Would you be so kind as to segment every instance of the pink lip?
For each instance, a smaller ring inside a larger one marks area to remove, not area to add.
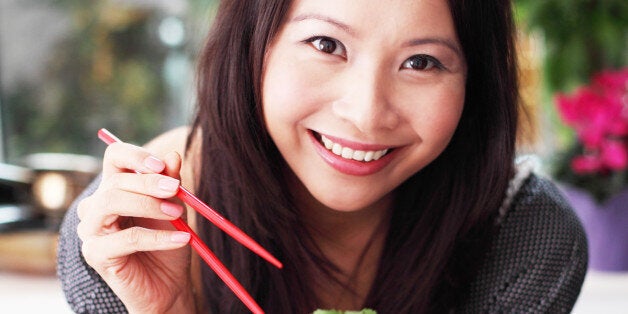
[[[348,175],[363,176],[374,174],[382,169],[391,162],[393,157],[397,151],[396,149],[390,152],[378,160],[367,162],[346,159],[335,154],[324,147],[314,135],[314,133],[310,131],[308,133],[317,152],[325,162],[338,171]],[[381,150],[387,148],[377,145],[360,144],[324,135],[333,141],[342,145],[353,149],[368,150]]]

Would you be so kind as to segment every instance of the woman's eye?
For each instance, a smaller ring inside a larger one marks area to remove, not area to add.
[[[441,69],[443,68],[442,64],[438,60],[433,57],[426,55],[414,55],[403,62],[402,68],[415,70],[422,71],[430,70],[434,68]]]
[[[305,40],[310,43],[314,48],[324,53],[328,54],[341,55],[345,55],[345,49],[342,43],[337,40],[327,37],[319,36],[315,37]]]

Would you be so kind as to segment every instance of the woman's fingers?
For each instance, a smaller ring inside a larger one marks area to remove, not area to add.
[[[171,219],[172,215],[172,206],[163,208],[165,210],[158,210],[163,202],[162,199],[170,198],[176,195],[180,183],[179,180],[167,176],[156,174],[147,174],[117,173],[103,179],[98,190],[91,196],[85,199],[79,204],[78,211],[78,215],[81,220],[90,215],[101,216],[115,214],[123,216],[133,216],[160,219]],[[163,215],[165,212],[169,217]]]
[[[77,227],[77,232],[83,237],[93,235],[105,234],[117,231],[119,228],[115,225],[120,217],[148,218],[156,220],[173,220],[182,216],[184,209],[182,205],[165,200],[158,199],[137,194],[126,193],[114,198],[107,199],[108,210],[100,212],[99,208],[90,205],[90,202],[99,202],[99,199],[84,199],[79,206],[78,210],[80,222]]]
[[[89,197],[82,200],[77,209],[77,213],[80,220],[79,227],[79,236],[84,237],[92,235],[108,234],[119,230],[118,222],[121,217],[134,217],[149,218],[159,220],[172,220],[181,216],[184,211],[184,206],[165,200],[174,196],[178,189],[180,182],[176,179],[164,175],[156,174],[114,173],[103,179],[97,191]]]
[[[180,182],[179,180],[165,175],[157,174],[146,174],[124,173],[114,173],[102,179],[99,189],[103,191],[116,190],[127,192],[142,194],[158,198],[169,198],[176,195]]]
[[[180,155],[176,152],[173,152],[166,154],[163,159],[164,162],[166,166],[165,169],[164,174],[174,178],[179,178],[180,176],[180,171],[182,160]]]
[[[166,220],[178,219],[184,212],[184,206],[166,200],[175,196],[180,185],[179,174],[182,158],[176,153],[171,153],[165,156],[163,161],[157,158],[143,148],[125,143],[113,143],[107,147],[103,161],[103,175],[100,185],[94,194],[82,200],[77,209],[80,222],[76,230],[84,244],[82,250],[86,260],[92,266],[104,265],[122,261],[120,258],[142,251],[170,250],[184,246],[190,240],[190,234],[184,232],[164,230],[169,228]]]
[[[96,269],[107,266],[112,260],[138,252],[147,251],[170,250],[185,246],[190,241],[190,234],[185,232],[178,231],[158,230],[148,229],[136,226],[122,230],[118,232],[102,236],[93,237],[89,237],[83,240],[82,250],[85,260]]]
[[[103,175],[106,176],[112,173],[127,171],[134,171],[142,173],[161,173],[165,168],[165,163],[151,154],[143,148],[127,143],[113,143],[107,147],[104,155],[103,170]]]
[[[181,204],[173,203],[171,199],[177,194],[180,184],[181,157],[175,153],[166,155],[160,160],[143,148],[126,143],[113,143],[107,147],[103,161],[103,175],[98,189],[79,203],[77,210],[80,221],[77,227],[77,232],[82,242],[81,250],[86,262],[98,272],[114,291],[121,295],[130,294],[127,300],[134,302],[138,293],[144,295],[149,302],[162,301],[170,304],[168,300],[155,300],[154,296],[164,296],[163,291],[172,291],[167,288],[161,288],[152,283],[164,283],[172,287],[185,284],[186,266],[189,262],[189,250],[181,250],[190,240],[190,233],[178,231],[168,222],[181,217],[185,210]],[[137,290],[139,282],[141,291]]]

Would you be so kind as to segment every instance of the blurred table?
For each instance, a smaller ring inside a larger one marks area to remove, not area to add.
[[[56,248],[58,233],[41,229],[21,229],[11,232],[0,232],[0,305],[1,313],[50,313],[54,314],[67,313],[73,313],[64,298],[59,281],[55,275]]]
[[[587,274],[580,296],[572,312],[574,314],[604,313],[607,314],[628,314],[628,272],[600,272],[590,270]]]
[[[42,313],[59,314],[72,313],[64,298],[58,279],[53,276],[42,276],[21,274],[6,272],[0,272],[0,297],[3,313]],[[591,271],[587,274],[581,294],[572,313],[577,314],[587,314],[600,313],[611,314],[628,313],[628,273],[603,273]]]
[[[32,275],[4,272],[0,272],[0,297],[3,313],[18,313],[33,314],[38,313],[61,314],[73,313],[65,301],[61,288],[59,280],[53,276]]]

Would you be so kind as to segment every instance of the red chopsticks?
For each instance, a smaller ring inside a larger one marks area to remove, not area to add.
[[[282,263],[241,230],[211,208],[182,186],[179,186],[177,197],[190,206],[219,228],[231,236],[237,241],[272,264],[279,268],[283,267]],[[191,234],[190,244],[210,267],[236,295],[253,313],[260,314],[264,312],[246,290],[241,285],[224,265],[200,239],[196,233],[180,218],[170,222],[177,230],[187,232]],[[98,137],[109,145],[116,142],[121,142],[117,137],[107,130],[103,128],[98,131]]]

